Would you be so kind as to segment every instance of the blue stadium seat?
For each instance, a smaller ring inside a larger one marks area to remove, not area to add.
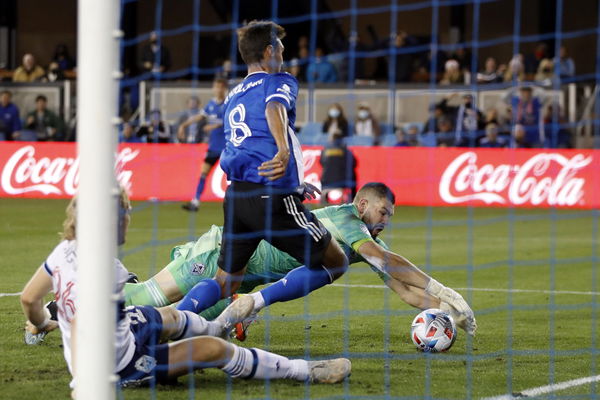
[[[428,133],[423,133],[419,135],[419,142],[421,146],[430,147],[436,147],[437,145],[437,141],[436,134],[432,132],[426,132]]]
[[[4,132],[0,132],[0,141],[2,141],[6,140],[6,136]]]
[[[393,134],[383,134],[381,137],[380,145],[383,146],[395,146],[397,142],[397,139],[395,135]]]
[[[355,136],[351,136],[346,139],[346,144],[349,146],[372,146],[373,144],[373,139],[372,137],[364,136],[359,136],[353,135]]]
[[[327,142],[327,135],[322,133],[322,124],[317,122],[308,122],[301,128],[298,137],[299,141],[303,144],[308,145],[319,145]]]
[[[382,135],[387,135],[392,134],[392,136],[395,132],[394,131],[394,126],[391,124],[385,123],[381,123],[380,126],[380,131]]]
[[[20,137],[17,139],[20,141],[37,141],[37,135],[35,131],[25,129],[20,131]]]

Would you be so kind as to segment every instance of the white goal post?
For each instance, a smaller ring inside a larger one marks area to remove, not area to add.
[[[114,377],[115,359],[115,337],[114,260],[117,253],[116,238],[118,189],[114,171],[115,153],[117,145],[117,125],[119,62],[119,41],[121,34],[119,30],[120,0],[78,0],[78,26],[77,35],[78,45],[77,118],[78,154],[80,162],[77,214],[78,289],[77,298],[75,363],[74,367],[76,399],[109,400],[115,398],[115,381]]]

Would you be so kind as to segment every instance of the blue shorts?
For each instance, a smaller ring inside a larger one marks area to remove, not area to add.
[[[118,372],[120,378],[119,383],[120,386],[138,386],[147,382],[154,380],[159,383],[163,383],[168,381],[168,344],[160,344],[160,336],[162,329],[162,318],[160,314],[154,307],[146,306],[130,306],[125,309],[131,321],[130,329],[135,337],[135,351],[132,359],[125,368]]]

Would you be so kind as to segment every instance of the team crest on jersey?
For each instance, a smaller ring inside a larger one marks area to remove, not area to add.
[[[194,263],[192,266],[191,273],[195,275],[201,275],[204,273],[205,269],[206,268],[204,264],[200,263]]]
[[[148,355],[144,355],[138,359],[135,363],[135,366],[136,370],[147,373],[149,373],[156,367],[157,363],[155,358]]]

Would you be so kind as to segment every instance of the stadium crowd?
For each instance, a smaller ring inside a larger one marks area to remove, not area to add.
[[[362,56],[355,58],[354,78],[358,84],[376,80],[401,83],[424,83],[434,79],[440,87],[451,85],[508,85],[514,89],[504,100],[507,107],[479,110],[472,94],[452,95],[430,105],[427,121],[404,121],[398,125],[387,124],[363,101],[347,115],[340,103],[328,105],[327,117],[320,126],[298,126],[300,140],[306,144],[323,145],[331,141],[334,134],[343,138],[351,145],[501,147],[534,147],[567,148],[573,146],[572,133],[567,129],[563,110],[553,101],[544,98],[544,88],[553,88],[575,76],[575,64],[564,46],[554,58],[545,43],[541,41],[530,54],[517,54],[504,64],[489,56],[474,77],[470,50],[459,46],[451,52],[438,51],[434,60],[430,52],[414,52],[410,49],[421,44],[420,39],[401,31],[389,40],[378,40],[375,36],[369,46],[357,37],[344,44],[337,43],[336,52],[325,52],[335,46],[327,41],[315,47],[314,57],[310,57],[309,40],[305,35],[298,39],[297,50],[285,64],[286,69],[304,85],[326,85],[350,80],[346,53],[351,43],[356,51],[368,52],[388,49],[388,53],[395,54],[394,63],[389,56],[375,58],[376,68],[367,73]],[[133,118],[139,102],[137,90],[123,87],[120,102],[121,115],[124,120],[119,134],[121,142],[177,142],[192,143],[207,142],[208,136],[203,130],[204,120],[186,124],[184,137],[178,128],[201,110],[200,99],[190,98],[188,107],[176,116],[163,116],[158,109],[152,110],[144,121]],[[75,116],[62,116],[60,112],[48,108],[47,98],[40,93],[33,104],[14,104],[10,90],[3,90],[0,105],[0,140],[62,141],[76,139]],[[21,65],[9,77],[15,82],[55,82],[76,77],[76,62],[65,45],[59,44],[46,68],[39,65],[31,53],[24,54]],[[158,35],[153,31],[141,49],[137,67],[127,69],[158,78],[171,68],[171,51],[162,44]],[[231,85],[239,80],[231,60],[225,60],[216,75]]]

